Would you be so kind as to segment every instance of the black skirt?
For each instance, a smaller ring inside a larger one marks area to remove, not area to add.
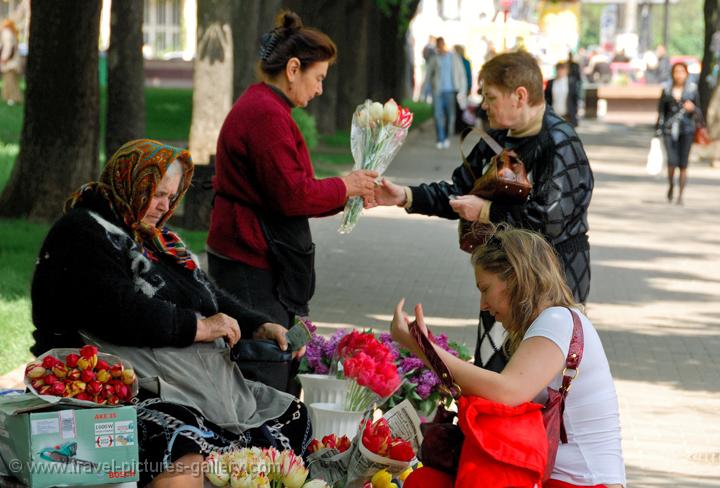
[[[279,450],[291,449],[298,455],[304,455],[307,447],[312,439],[312,430],[307,410],[304,404],[297,400],[293,401],[286,411],[278,418],[269,420],[260,426],[237,435],[210,422],[196,409],[178,404],[165,402],[155,398],[147,398],[136,405],[138,420],[139,465],[140,487],[146,486],[170,465],[187,454],[200,454],[204,457],[214,450],[223,452],[249,447],[273,447]],[[198,472],[203,468],[199,465],[186,468]]]

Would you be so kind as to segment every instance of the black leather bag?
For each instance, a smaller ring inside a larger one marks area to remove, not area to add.
[[[293,361],[291,352],[281,350],[274,340],[246,340],[242,339],[232,348],[232,358],[237,363],[246,379],[263,383],[281,391],[293,393],[294,381],[293,377],[297,366],[295,361]]]

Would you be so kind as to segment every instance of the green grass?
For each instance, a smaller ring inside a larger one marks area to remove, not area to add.
[[[32,223],[22,220],[0,219],[0,233],[3,237],[0,241],[0,268],[3,272],[0,276],[0,335],[3,339],[3,346],[0,350],[0,375],[4,374],[32,359],[29,348],[33,343],[32,335],[33,327],[31,318],[30,285],[38,252],[50,225],[42,223]],[[208,233],[202,231],[177,230],[190,249],[196,252],[203,252]]]
[[[25,221],[0,219],[0,235],[4,236],[0,241],[0,267],[3,271],[0,280],[0,335],[3,339],[3,346],[0,350],[0,374],[6,373],[32,358],[29,349],[33,342],[31,335],[33,329],[30,311],[30,284],[39,248],[49,228],[49,224],[31,223]]]

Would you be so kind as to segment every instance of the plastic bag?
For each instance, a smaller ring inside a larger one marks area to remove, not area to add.
[[[664,165],[666,157],[662,143],[659,137],[653,137],[651,140],[650,149],[648,153],[646,166],[646,170],[649,175],[657,175],[661,172]]]

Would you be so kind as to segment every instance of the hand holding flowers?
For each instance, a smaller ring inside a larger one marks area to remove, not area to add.
[[[408,109],[398,106],[394,100],[390,99],[384,105],[368,100],[358,106],[353,116],[351,128],[351,149],[355,162],[354,169],[372,171],[381,176],[399,150],[405,139],[414,115]],[[349,199],[345,207],[343,219],[339,232],[344,233],[350,233],[358,221],[363,205],[363,200],[357,197]],[[375,191],[366,203],[369,207],[374,205]]]

